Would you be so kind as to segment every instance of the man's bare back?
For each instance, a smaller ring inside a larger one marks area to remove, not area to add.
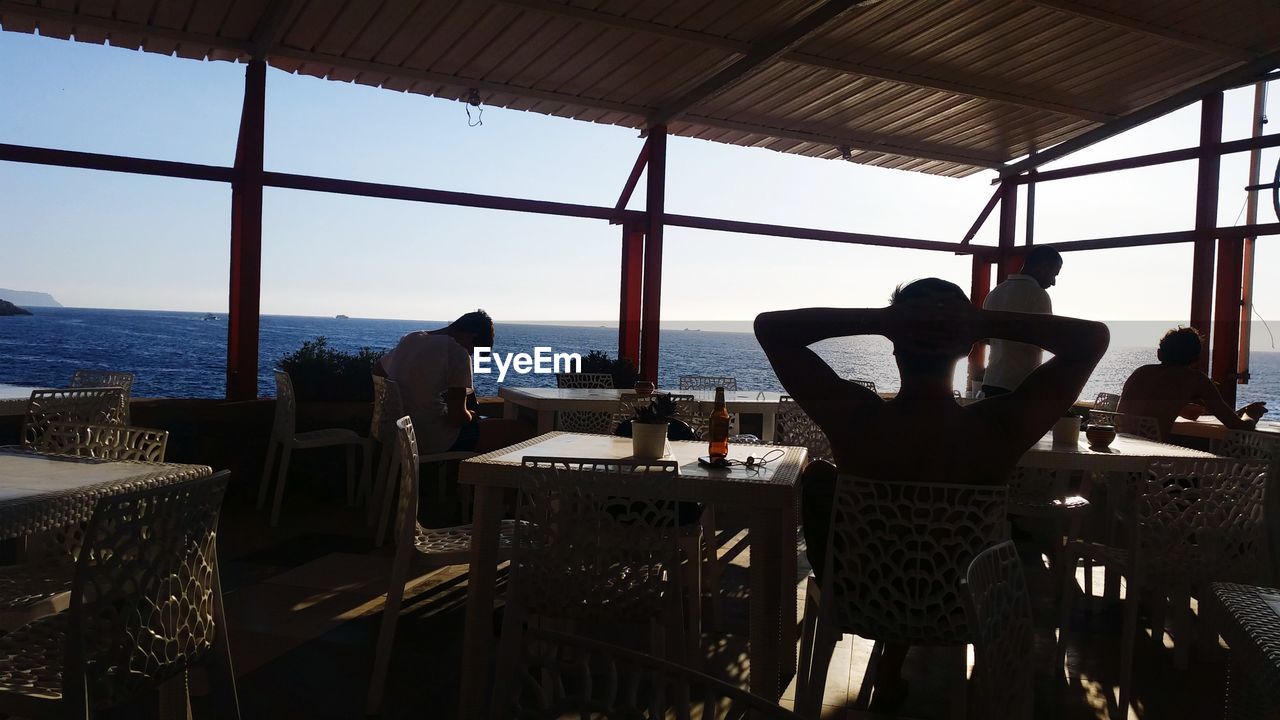
[[[1226,404],[1217,388],[1205,374],[1195,367],[1165,364],[1149,364],[1134,371],[1125,383],[1117,411],[1123,414],[1152,417],[1157,420],[1163,437],[1167,437],[1175,420],[1187,404],[1194,403],[1201,405],[1228,427],[1236,429],[1250,429],[1254,423],[1243,421],[1231,407]]]

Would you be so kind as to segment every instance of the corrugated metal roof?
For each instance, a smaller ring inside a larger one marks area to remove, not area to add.
[[[1280,4],[1272,0],[884,0],[880,2],[774,0],[272,0],[0,0],[0,29],[202,59],[246,61],[257,52],[284,71],[463,100],[474,87],[485,104],[637,128],[667,117],[671,133],[721,142],[950,176],[963,176],[1054,145],[1202,83],[1245,68],[1280,64]]]

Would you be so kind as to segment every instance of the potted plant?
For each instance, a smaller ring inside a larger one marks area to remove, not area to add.
[[[616,429],[615,434],[622,437],[631,437],[633,441],[633,453],[638,457],[650,459],[660,457],[665,453],[665,440],[697,440],[696,435],[688,424],[677,416],[677,409],[674,399],[668,394],[659,393],[652,396],[647,402],[639,401],[634,405],[633,416],[622,421]]]
[[[598,350],[591,350],[582,360],[581,371],[585,373],[601,373],[610,374],[613,379],[613,388],[630,388],[634,386],[638,376],[638,371],[634,363],[629,358],[612,358],[605,352]]]
[[[281,357],[276,366],[290,375],[298,403],[298,423],[301,429],[321,427],[348,427],[362,433],[367,430],[373,395],[371,374],[374,366],[384,351],[366,347],[353,352],[347,352],[333,348],[324,336],[304,342],[298,349]]]

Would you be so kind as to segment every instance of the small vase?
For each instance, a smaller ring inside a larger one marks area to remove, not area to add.
[[[633,422],[631,426],[633,450],[633,456],[638,459],[652,460],[661,458],[665,455],[668,426],[668,422],[654,423]]]

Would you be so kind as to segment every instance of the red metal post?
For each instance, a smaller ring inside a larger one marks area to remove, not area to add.
[[[975,254],[972,259],[971,300],[975,307],[981,308],[990,290],[991,276],[991,259],[984,254]],[[985,343],[980,342],[974,344],[969,355],[967,379],[972,380],[978,378],[985,368]]]
[[[1195,226],[1196,238],[1194,242],[1191,293],[1190,324],[1204,335],[1207,347],[1211,347],[1213,300],[1214,265],[1214,245],[1217,216],[1221,157],[1216,146],[1221,142],[1223,104],[1223,93],[1217,92],[1204,97],[1202,101],[1200,144],[1201,152],[1198,167]],[[1201,353],[1200,369],[1207,372],[1209,368],[1209,353]]]
[[[621,282],[618,349],[618,357],[630,359],[639,369],[640,365],[641,315],[644,254],[644,233],[642,228],[632,223],[626,223],[623,227],[621,259]]]
[[[667,138],[666,127],[661,125],[650,128],[648,140],[649,151],[647,180],[646,235],[644,246],[643,310],[641,338],[641,377],[658,383],[662,258],[665,199],[665,182]]]
[[[999,252],[998,256],[997,283],[1002,282],[1015,270],[1013,266],[1019,262],[1011,253],[1015,243],[1017,212],[1018,185],[1010,180],[1005,180],[1002,184],[1001,190],[998,241]]]
[[[232,187],[232,221],[230,251],[230,280],[227,353],[227,399],[246,400],[257,398],[260,305],[265,91],[266,63],[256,59],[247,65],[245,90]]]

